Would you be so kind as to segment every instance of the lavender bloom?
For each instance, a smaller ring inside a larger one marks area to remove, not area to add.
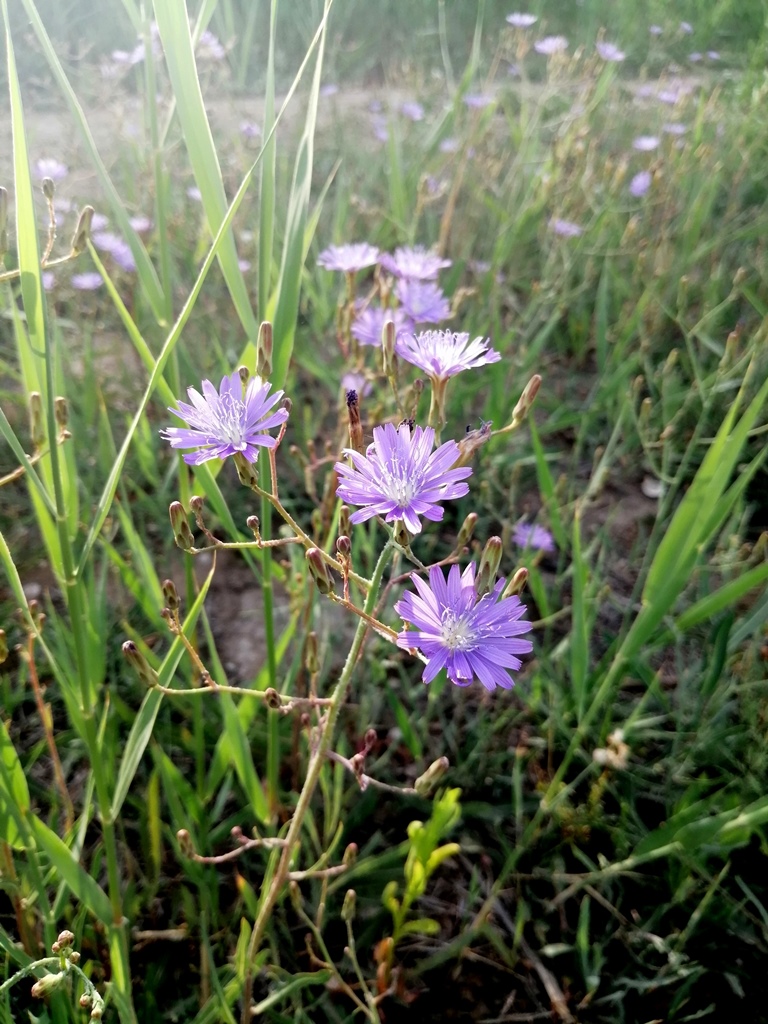
[[[223,59],[226,55],[226,50],[217,37],[208,30],[202,32],[198,41],[196,52],[198,57],[204,60],[213,60],[218,61]]]
[[[42,272],[41,277],[44,290],[47,291],[51,290],[55,285],[55,276],[53,272],[47,270]]]
[[[189,186],[186,191],[187,196],[194,201],[198,202],[202,202],[202,197],[201,190],[196,186]]]
[[[703,54],[700,52],[693,52],[689,54],[688,60],[693,63],[697,63],[703,60]]]
[[[551,230],[556,234],[562,237],[577,237],[583,234],[584,230],[581,226],[567,220],[559,218],[550,218],[548,225]]]
[[[540,54],[550,56],[555,54],[564,52],[568,46],[568,41],[566,37],[557,35],[559,36],[548,36],[534,43],[534,50]]]
[[[39,179],[49,178],[55,182],[63,180],[68,175],[68,167],[54,158],[43,158],[36,161],[35,166],[36,173]]]
[[[426,250],[422,245],[413,247],[400,247],[396,249],[394,255],[382,254],[379,262],[383,268],[397,277],[413,280],[435,280],[440,270],[451,266],[452,260],[442,258],[434,252]]]
[[[606,42],[596,42],[596,49],[600,57],[607,62],[620,62],[624,61],[626,55],[615,44]]]
[[[658,148],[660,141],[658,137],[652,136],[639,136],[634,139],[632,145],[635,150],[643,152],[649,152]]]
[[[681,83],[675,83],[670,88],[661,90],[657,94],[657,99],[665,104],[674,105],[682,98],[690,92],[690,89]]]
[[[418,101],[407,101],[401,104],[400,111],[402,115],[415,122],[420,121],[424,119],[424,108]]]
[[[327,270],[353,273],[376,264],[379,259],[379,249],[367,243],[355,243],[337,246],[333,245],[322,251],[318,257],[317,264]]]
[[[710,60],[715,61],[719,61],[721,58],[720,53],[716,51],[711,50],[707,51],[706,55]]]
[[[649,28],[649,33],[654,36],[659,36],[664,33],[662,27],[656,24],[652,24]]]
[[[527,28],[532,26],[538,20],[538,16],[529,13],[513,12],[506,17],[507,23],[516,28]]]
[[[686,21],[680,21],[680,31],[684,34],[692,34],[694,30],[692,24]]]
[[[269,412],[283,396],[283,390],[269,395],[271,384],[257,376],[250,377],[243,397],[243,386],[238,371],[228,376],[223,376],[218,393],[213,384],[207,380],[202,381],[202,395],[192,386],[187,391],[192,405],[178,401],[178,409],[169,408],[170,412],[187,423],[187,427],[170,427],[160,432],[161,436],[170,442],[172,448],[197,448],[198,450],[182,456],[185,462],[194,466],[215,458],[224,458],[239,452],[250,462],[255,462],[260,447],[275,448],[277,440],[266,432],[288,420],[288,411],[282,408]]]
[[[344,394],[351,390],[357,391],[361,397],[368,397],[372,392],[373,388],[371,383],[362,373],[348,372],[341,378],[341,387]]]
[[[649,190],[652,180],[652,176],[649,171],[643,170],[634,175],[629,186],[629,191],[632,196],[638,198],[644,196]]]
[[[339,92],[339,86],[335,83],[326,83],[320,87],[319,94],[323,97],[331,97]]]
[[[449,303],[441,289],[434,282],[413,280],[402,278],[397,282],[395,292],[398,300],[407,315],[416,323],[437,323],[449,317],[451,312]]]
[[[260,126],[254,122],[246,120],[240,123],[240,132],[243,137],[247,139],[254,139],[259,138],[262,134],[262,130]]]
[[[129,222],[134,231],[140,234],[148,233],[153,227],[153,222],[149,217],[142,215],[137,215],[130,218]]]
[[[447,137],[440,142],[439,147],[440,152],[445,153],[454,153],[458,151],[460,147],[458,140],[452,137]]]
[[[96,271],[91,271],[73,275],[71,279],[72,288],[83,291],[95,290],[101,287],[103,283],[103,279],[100,273]]]
[[[380,347],[382,343],[382,335],[384,324],[390,320],[394,323],[396,339],[402,332],[411,332],[414,324],[407,317],[401,308],[389,309],[378,307],[369,306],[359,312],[353,323],[351,329],[351,333],[362,345]]]
[[[384,143],[388,142],[389,136],[389,132],[387,118],[379,114],[374,114],[371,119],[372,123],[374,137],[380,142]]]
[[[467,93],[463,98],[463,102],[468,108],[481,109],[493,103],[495,98],[494,96],[488,94],[476,93]]]
[[[469,486],[464,482],[472,473],[471,467],[452,468],[461,454],[456,441],[448,441],[433,451],[435,433],[433,429],[416,426],[412,432],[407,421],[396,429],[391,423],[373,429],[374,442],[368,446],[365,457],[353,449],[343,449],[354,465],[336,462],[335,469],[340,479],[336,495],[348,504],[364,506],[350,516],[350,520],[354,525],[381,514],[387,521],[402,520],[409,532],[414,535],[421,532],[420,515],[432,521],[441,521],[445,512],[437,502],[465,496]]]
[[[662,125],[662,132],[676,136],[681,136],[687,132],[687,125],[675,121],[674,123],[666,123]]]
[[[554,539],[551,533],[543,527],[536,525],[531,525],[519,522],[515,527],[513,533],[513,542],[520,547],[536,549],[548,553],[553,553],[556,549]]]
[[[531,630],[532,624],[523,618],[526,608],[517,596],[500,598],[506,582],[502,577],[491,592],[479,598],[475,589],[475,566],[472,562],[462,574],[457,565],[452,565],[446,581],[440,566],[430,567],[428,584],[415,573],[411,577],[418,594],[407,592],[394,606],[397,613],[416,630],[402,630],[397,639],[398,646],[405,649],[418,647],[428,660],[421,679],[426,683],[431,682],[444,667],[449,678],[455,685],[468,686],[476,675],[487,690],[492,691],[498,686],[508,690],[515,684],[509,672],[519,670],[522,663],[518,656],[532,652],[532,642],[517,638]]]
[[[488,339],[478,337],[470,342],[468,333],[459,333],[448,331],[423,331],[417,337],[412,334],[399,337],[396,342],[396,353],[407,361],[423,370],[432,380],[443,381],[465,370],[500,361],[501,357],[499,353],[490,347]]]
[[[102,231],[93,233],[92,238],[95,246],[102,251],[107,252],[120,268],[128,272],[136,271],[136,264],[130,248],[126,241],[119,236],[111,232]]]
[[[99,213],[94,213],[91,222],[91,232],[100,231],[107,227],[109,220],[107,216]]]

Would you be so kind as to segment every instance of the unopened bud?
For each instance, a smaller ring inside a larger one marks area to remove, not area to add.
[[[34,983],[31,990],[32,997],[40,998],[53,991],[64,981],[66,974],[63,972],[55,974],[48,974]]]
[[[30,431],[32,442],[35,448],[40,448],[44,442],[46,437],[43,410],[42,395],[37,391],[32,391],[29,395],[29,403]]]
[[[68,403],[66,398],[62,396],[57,396],[54,401],[54,409],[56,422],[59,428],[62,429],[66,427],[68,423]]]
[[[255,465],[246,458],[242,452],[236,452],[233,457],[240,482],[244,486],[254,489],[258,486],[258,472]]]
[[[341,862],[348,868],[352,867],[356,863],[358,855],[359,849],[357,844],[353,842],[347,845]]]
[[[351,549],[351,542],[349,537],[345,535],[342,535],[337,538],[336,545],[336,549],[339,555],[345,557],[349,556]]]
[[[475,584],[475,589],[478,597],[482,597],[493,589],[501,560],[503,549],[501,538],[495,535],[488,540],[483,551]]]
[[[339,535],[343,535],[350,536],[351,532],[350,513],[349,506],[342,504],[339,511]]]
[[[260,530],[260,522],[259,517],[255,515],[252,515],[247,518],[246,523],[249,529],[253,532],[254,536],[257,541],[261,539]]]
[[[503,591],[502,599],[521,594],[528,579],[529,573],[528,568],[522,567],[515,572]]]
[[[134,642],[129,640],[123,643],[122,648],[123,654],[141,679],[148,687],[153,688],[159,684],[159,680],[157,674],[151,667],[142,653]]]
[[[303,909],[303,902],[300,887],[297,881],[294,879],[289,882],[289,896],[294,909],[298,914]]]
[[[393,320],[386,320],[383,326],[382,334],[383,367],[385,375],[390,376],[394,375],[396,366],[395,359],[395,350],[396,338],[395,325]]]
[[[305,646],[305,665],[307,672],[311,675],[315,675],[319,670],[319,661],[318,640],[317,635],[314,631],[310,631],[307,636]]]
[[[81,1008],[90,1008],[92,1000],[90,994],[86,992],[81,994],[79,1000],[79,1004]]]
[[[273,347],[273,331],[272,324],[268,321],[263,321],[260,327],[257,341],[256,352],[256,373],[264,379],[270,378],[272,371]]]
[[[178,593],[175,583],[170,579],[165,579],[162,584],[163,599],[167,608],[174,612],[178,610],[180,605]]]
[[[354,889],[350,889],[346,892],[341,913],[341,917],[344,922],[348,923],[354,920],[356,909],[356,892]]]
[[[428,797],[447,771],[450,765],[447,757],[443,756],[434,761],[424,773],[415,781],[414,786],[419,796]]]
[[[250,375],[250,371],[247,366],[243,365],[238,368],[238,372],[241,382],[244,387],[247,385]]]
[[[90,236],[91,225],[94,214],[94,210],[92,206],[86,205],[83,209],[80,214],[71,245],[71,255],[76,256],[86,250]]]
[[[79,963],[81,956],[80,951],[73,950],[69,955],[69,960],[75,965]]]
[[[103,1017],[103,1013],[104,1011],[102,1005],[95,1005],[91,1011],[90,1018],[92,1020],[101,1020]]]
[[[268,707],[274,710],[279,710],[282,706],[282,702],[279,693],[274,688],[270,687],[265,692],[265,701]]]
[[[46,200],[50,202],[53,201],[55,192],[55,185],[53,179],[49,177],[42,178],[41,186],[41,190]]]
[[[322,556],[322,552],[317,548],[309,548],[306,553],[306,558],[310,572],[321,594],[328,594],[333,591],[334,585],[327,565]]]
[[[4,663],[7,660],[9,652],[6,633],[3,629],[0,629],[0,664]]]
[[[456,548],[459,549],[466,547],[469,543],[472,537],[478,518],[478,514],[473,512],[467,515],[460,529],[457,537]]]
[[[523,420],[531,410],[541,385],[542,381],[542,377],[538,374],[534,374],[525,387],[520,399],[515,407],[513,411],[513,422],[517,423]]]
[[[396,520],[393,531],[393,538],[395,542],[403,548],[407,548],[410,546],[411,536],[402,520]]]
[[[62,930],[57,937],[57,942],[61,949],[62,948],[71,947],[74,942],[75,938],[74,934],[69,930]]]
[[[169,507],[169,515],[176,545],[182,549],[188,551],[194,549],[194,538],[187,519],[187,514],[182,504],[177,501],[173,501]]]
[[[203,511],[204,503],[204,497],[197,495],[192,495],[189,500],[189,508],[192,513],[197,515]]]
[[[187,829],[182,828],[177,831],[176,836],[181,852],[186,856],[192,856],[194,853],[194,848],[190,834]]]
[[[346,402],[348,411],[349,425],[350,447],[361,454],[364,450],[362,423],[361,423],[358,392],[354,389],[351,389],[346,392]]]

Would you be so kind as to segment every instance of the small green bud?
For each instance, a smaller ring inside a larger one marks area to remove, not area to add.
[[[346,892],[341,913],[341,917],[344,922],[348,923],[355,919],[356,907],[356,892],[354,889],[350,889]]]
[[[52,202],[55,194],[55,185],[53,180],[49,177],[44,177],[41,183],[41,189],[44,196],[47,201]]]
[[[271,376],[272,370],[273,346],[273,331],[272,324],[268,321],[264,321],[260,326],[257,342],[256,351],[256,373],[265,380]]]
[[[188,522],[187,515],[182,504],[177,501],[173,501],[169,507],[169,515],[176,545],[182,549],[188,551],[194,549],[194,538]]]
[[[103,1006],[98,1005],[93,1007],[91,1011],[90,1018],[92,1020],[101,1020],[103,1016]]]
[[[71,255],[74,256],[78,255],[87,249],[88,241],[90,237],[91,225],[94,214],[94,210],[92,206],[86,205],[83,209],[80,214],[71,245]]]
[[[240,482],[244,486],[254,489],[258,486],[258,471],[255,465],[246,458],[242,452],[236,452],[233,457]]]
[[[424,773],[415,781],[414,786],[418,794],[423,797],[428,797],[435,787],[445,774],[450,766],[447,757],[443,756],[434,761]]]
[[[250,371],[247,366],[243,365],[238,368],[238,372],[241,382],[244,388],[246,386],[250,377]]]
[[[40,998],[53,991],[64,981],[66,975],[64,972],[55,974],[48,974],[36,981],[32,986],[31,993],[32,997]]]
[[[316,632],[310,631],[307,636],[305,646],[305,653],[304,657],[306,670],[311,675],[315,675],[319,670],[319,661],[318,640]]]
[[[383,369],[386,376],[393,376],[395,371],[396,365],[395,345],[396,339],[394,320],[386,320],[383,326],[382,335]]]
[[[350,513],[349,505],[341,504],[339,512],[339,535],[350,536],[351,532]]]
[[[80,951],[73,950],[69,955],[70,962],[74,964],[78,964],[80,960],[81,956]]]
[[[326,563],[322,556],[322,552],[317,548],[311,548],[306,551],[306,558],[310,572],[321,594],[328,594],[333,591],[334,587],[333,581]]]
[[[542,382],[542,378],[539,374],[534,374],[525,387],[520,399],[514,409],[512,419],[515,424],[521,421],[528,415],[532,408]]]
[[[490,592],[494,587],[503,551],[501,537],[495,536],[488,539],[483,551],[475,584],[476,594],[481,597]]]
[[[81,994],[79,1000],[79,1004],[81,1008],[90,1008],[92,1000],[90,994],[86,992]]]
[[[341,862],[348,868],[353,866],[357,862],[358,852],[358,845],[354,842],[347,845]]]
[[[393,532],[393,538],[397,544],[406,549],[410,546],[411,536],[407,528],[402,520],[396,520]]]
[[[514,574],[502,593],[502,599],[521,594],[524,588],[529,575],[528,568],[520,567]]]
[[[151,667],[144,656],[133,641],[129,641],[123,642],[122,649],[123,654],[134,669],[140,678],[148,687],[153,688],[159,684],[159,680],[157,674]]]
[[[473,512],[468,514],[463,523],[460,529],[457,537],[456,548],[461,549],[468,545],[474,532],[478,518],[477,514]]]
[[[40,448],[46,440],[42,398],[40,392],[36,391],[31,391],[29,397],[30,432],[32,441],[35,448]]]
[[[190,511],[194,514],[198,514],[203,511],[204,501],[204,497],[197,495],[191,495],[189,502]]]
[[[64,429],[68,423],[68,403],[66,398],[62,396],[57,396],[54,401],[54,408],[56,423],[60,429]]]
[[[162,584],[163,597],[167,608],[174,612],[178,610],[180,606],[179,595],[175,583],[170,579],[165,579]]]

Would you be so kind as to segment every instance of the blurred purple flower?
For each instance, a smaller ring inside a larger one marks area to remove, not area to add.
[[[68,167],[54,158],[43,158],[36,161],[35,166],[36,174],[39,179],[49,178],[55,182],[63,180],[68,174]]]
[[[722,58],[719,52],[713,50],[709,50],[706,55],[710,60],[714,61],[718,61]]]
[[[92,240],[97,249],[109,254],[117,265],[126,271],[131,272],[136,271],[136,264],[129,245],[123,238],[111,232],[102,231],[92,233]]]
[[[625,60],[625,53],[612,43],[606,42],[596,42],[596,49],[599,55],[605,62],[621,62]]]
[[[350,390],[355,390],[363,397],[370,395],[373,389],[371,382],[361,373],[353,372],[346,372],[341,380],[341,388],[345,394]]]
[[[652,180],[652,176],[649,171],[643,170],[634,175],[629,186],[629,191],[632,196],[638,198],[644,196],[649,190]]]
[[[255,139],[261,137],[262,133],[261,127],[257,123],[247,120],[245,120],[240,123],[240,134],[246,139]]]
[[[335,470],[339,477],[337,496],[348,504],[364,506],[350,516],[351,523],[360,523],[378,515],[384,516],[386,521],[402,520],[409,532],[414,535],[421,532],[420,515],[432,521],[441,521],[445,512],[437,502],[462,497],[468,493],[468,485],[464,482],[472,473],[471,467],[452,468],[459,457],[459,447],[455,441],[448,441],[433,452],[435,434],[433,429],[416,426],[411,434],[410,424],[404,422],[396,429],[391,423],[373,429],[373,443],[369,445],[364,456],[352,449],[344,449],[344,454],[352,460],[352,466],[345,462],[335,463]]]
[[[42,283],[44,290],[49,291],[55,286],[55,276],[52,271],[44,270],[41,275]]]
[[[251,263],[249,260],[240,258],[242,259],[238,259],[238,267],[242,273],[248,272],[251,268]]]
[[[440,270],[449,267],[453,262],[449,259],[444,259],[434,252],[426,249],[423,245],[411,247],[398,247],[392,255],[386,253],[381,255],[379,262],[387,271],[400,278],[423,280],[433,280],[437,278]]]
[[[393,309],[387,309],[379,307],[369,306],[359,312],[352,324],[351,332],[360,344],[367,346],[380,347],[382,343],[382,334],[385,322],[391,321],[394,323],[396,339],[401,332],[409,332],[413,330],[413,324],[401,308]]]
[[[652,24],[649,28],[649,33],[654,36],[659,36],[664,33],[662,27],[656,24]]]
[[[130,218],[129,222],[134,231],[140,234],[146,233],[152,230],[153,226],[153,222],[149,217],[142,215],[137,215]]]
[[[537,53],[548,56],[564,52],[568,46],[568,41],[566,37],[559,35],[554,36],[548,36],[535,42],[533,48]]]
[[[498,686],[508,690],[515,684],[510,672],[519,670],[522,664],[519,655],[531,653],[533,646],[530,641],[517,638],[533,629],[532,624],[524,618],[527,609],[517,596],[501,597],[507,580],[499,579],[492,591],[479,598],[475,586],[475,564],[471,563],[462,574],[457,564],[452,565],[446,579],[440,566],[429,568],[429,583],[413,573],[411,578],[417,593],[406,591],[394,607],[406,624],[415,626],[415,630],[405,629],[398,636],[397,645],[404,649],[419,648],[428,661],[421,678],[426,683],[431,682],[443,667],[448,677],[455,685],[468,686],[476,676],[487,690],[492,691]]]
[[[371,118],[374,137],[380,142],[384,143],[388,142],[389,136],[389,130],[387,118],[382,115],[376,114]]]
[[[192,405],[178,401],[178,410],[169,406],[169,411],[186,423],[187,427],[170,427],[160,431],[160,435],[174,448],[195,448],[199,449],[183,456],[184,461],[191,465],[198,465],[208,460],[240,453],[250,462],[255,462],[260,447],[275,448],[277,441],[266,431],[287,421],[288,412],[284,407],[270,412],[283,396],[283,390],[270,394],[271,384],[257,376],[250,378],[243,393],[243,385],[238,371],[222,378],[219,390],[207,379],[202,382],[203,395],[191,386],[187,391]]]
[[[71,286],[77,290],[85,291],[99,289],[103,284],[103,279],[98,271],[91,271],[72,275]]]
[[[475,109],[482,109],[492,104],[496,98],[492,95],[479,93],[466,93],[463,98],[464,103],[467,107]]]
[[[643,152],[649,152],[658,148],[660,141],[658,137],[654,136],[638,136],[633,141],[632,145],[635,150]]]
[[[557,549],[552,534],[542,526],[522,523],[518,523],[513,530],[513,541],[518,547],[535,549],[548,553],[552,553]]]
[[[662,125],[662,132],[676,136],[680,136],[686,133],[687,127],[685,124],[678,122],[666,123]]]
[[[703,60],[703,53],[696,51],[698,52],[693,52],[688,55],[688,60],[693,63],[697,63]]]
[[[548,227],[557,235],[568,238],[581,236],[584,232],[584,228],[573,222],[560,218],[552,218],[548,221]]]
[[[421,332],[418,336],[411,334],[405,334],[397,338],[396,351],[401,358],[423,370],[432,381],[444,381],[462,371],[501,361],[501,355],[490,346],[489,340],[479,336],[471,341],[468,333],[429,330]]]
[[[458,151],[460,147],[459,141],[455,138],[451,137],[447,137],[440,142],[439,147],[440,152],[447,153],[454,153]]]
[[[367,243],[351,243],[353,244],[332,245],[321,252],[318,257],[317,264],[326,270],[353,273],[376,264],[379,259],[379,249]]]
[[[692,34],[694,30],[692,24],[686,21],[681,21],[679,26],[680,30],[683,34]]]
[[[327,83],[322,85],[319,91],[321,97],[329,97],[335,95],[339,90],[338,84],[334,83]]]
[[[395,293],[400,304],[406,313],[416,324],[429,323],[437,323],[448,318],[451,312],[448,300],[438,285],[430,281],[421,281],[402,278],[397,281]]]
[[[532,26],[538,20],[537,16],[532,14],[519,12],[514,12],[506,16],[507,23],[516,28],[527,28]]]
[[[196,186],[189,186],[186,191],[187,196],[194,201],[198,202],[202,202],[202,195],[200,189]]]
[[[109,217],[99,213],[94,213],[91,222],[91,233],[105,229],[109,223]]]
[[[400,109],[401,114],[412,121],[417,122],[424,119],[424,108],[418,101],[406,101],[401,104]]]
[[[208,60],[221,61],[226,55],[226,50],[217,37],[210,30],[205,30],[200,35],[196,49],[196,53],[198,57],[204,60]]]

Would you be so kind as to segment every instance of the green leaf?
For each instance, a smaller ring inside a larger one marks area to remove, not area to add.
[[[440,930],[440,925],[436,920],[428,918],[421,918],[408,921],[403,924],[399,931],[400,937],[407,934],[419,934],[431,936],[439,934]]]
[[[112,912],[109,899],[104,891],[93,878],[74,857],[64,842],[35,815],[29,815],[27,819],[38,848],[46,854],[52,866],[61,880],[65,882],[77,900],[106,925],[112,925]]]
[[[257,1016],[302,989],[313,985],[324,986],[331,978],[333,973],[329,970],[324,969],[316,972],[298,973],[291,976],[291,980],[254,1006],[251,1012],[253,1016]]]
[[[30,803],[29,792],[25,775],[15,748],[11,740],[4,722],[0,721],[0,839],[16,849],[23,849],[25,845],[15,818],[19,814],[28,814]]]

